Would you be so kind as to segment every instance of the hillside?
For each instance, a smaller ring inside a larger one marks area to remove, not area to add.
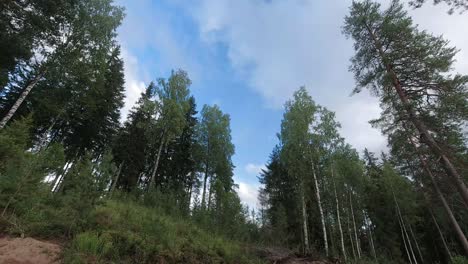
[[[248,245],[226,238],[211,231],[200,228],[194,223],[179,217],[172,217],[155,208],[149,208],[133,202],[110,200],[96,207],[89,218],[86,231],[76,234],[72,239],[62,238],[59,243],[64,251],[57,255],[57,247],[51,249],[64,263],[264,263],[252,252]],[[17,238],[8,248],[19,250],[13,252],[27,252],[29,247],[49,247],[46,242],[39,242],[44,244],[36,245],[33,240],[25,238],[23,243],[21,238]],[[31,230],[29,234],[44,241],[48,240],[47,234],[43,228],[41,231]],[[33,257],[41,252],[33,249],[24,259],[36,263],[41,260]],[[14,226],[5,226],[1,229],[13,232],[18,231]],[[23,250],[14,245],[24,245]],[[13,258],[15,254],[9,253],[9,257]],[[9,252],[2,252],[6,255]]]

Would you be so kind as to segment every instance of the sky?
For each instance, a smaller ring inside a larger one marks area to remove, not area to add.
[[[206,104],[216,104],[231,117],[232,138],[237,151],[233,158],[235,181],[239,185],[238,192],[242,201],[252,207],[256,206],[259,184],[257,176],[268,161],[269,155],[276,144],[283,112],[283,105],[299,87],[304,86],[316,102],[334,112],[342,127],[339,133],[360,152],[366,147],[373,152],[385,151],[387,142],[378,129],[372,128],[368,121],[379,116],[381,110],[376,99],[365,92],[351,96],[355,83],[352,75],[348,70],[353,52],[353,42],[342,34],[343,22],[352,1],[303,0],[116,0],[117,4],[125,7],[126,16],[118,32],[118,40],[122,48],[122,57],[125,63],[126,95],[123,116],[127,114],[147,85],[158,78],[167,78],[172,70],[181,69],[187,71],[192,81],[191,92],[195,96],[199,110]],[[408,11],[420,28],[436,35],[442,35],[460,50],[455,63],[454,72],[468,74],[468,64],[464,63],[468,55],[468,13],[447,15],[448,6],[427,4],[422,8],[414,10],[408,7]],[[382,5],[387,7],[389,0],[381,0]]]

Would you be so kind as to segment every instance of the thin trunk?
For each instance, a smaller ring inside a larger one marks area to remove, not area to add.
[[[452,179],[465,204],[468,205],[468,189],[462,177],[453,164],[436,141],[434,139],[430,133],[424,122],[421,121],[417,116],[394,70],[391,64],[386,62],[385,54],[383,50],[382,45],[368,25],[366,25],[368,31],[372,38],[388,74],[390,75],[394,87],[411,121],[418,131],[424,138],[424,142],[430,149],[434,155],[440,157],[439,161],[441,162],[442,166],[446,172]]]
[[[309,253],[309,245],[308,232],[307,219],[306,204],[305,200],[304,187],[302,183],[301,186],[301,198],[302,216],[303,227],[304,237],[304,253],[307,254]]]
[[[366,227],[368,231],[369,238],[369,242],[371,247],[371,252],[374,258],[376,263],[377,263],[377,260],[375,248],[373,239],[372,230],[371,225],[370,227],[369,219],[367,215],[363,209],[363,214],[365,218],[365,221]]]
[[[406,226],[403,219],[399,205],[396,199],[395,195],[392,190],[392,192],[393,196],[397,210],[397,213],[399,218],[401,222],[402,227],[404,232],[404,236],[405,236],[408,243],[409,249],[409,250],[414,261],[414,263],[418,264],[417,263],[416,256],[415,256],[413,248],[407,231]]]
[[[463,247],[465,256],[468,256],[468,241],[453,213],[441,190],[440,189],[435,177],[432,172],[429,168],[429,166],[416,147],[415,143],[409,135],[408,137],[414,148],[417,153],[419,159],[424,170],[429,176],[431,180],[433,187],[437,194],[448,216],[450,222],[457,236],[458,240]]]
[[[56,179],[56,183],[55,181],[52,190],[52,192],[56,192],[55,193],[59,191],[63,182],[65,175],[66,175],[73,164],[73,161],[69,161],[71,162],[67,162],[61,174]]]
[[[352,249],[353,257],[356,261],[357,257],[357,256],[353,240],[352,235],[352,233],[350,221],[350,212],[348,212],[347,217],[347,223],[349,239],[351,244]]]
[[[208,161],[205,166],[204,185],[203,183],[202,203],[202,209],[205,209],[205,203],[206,189],[206,185],[208,178],[208,169],[209,171]]]
[[[344,237],[341,222],[340,216],[339,201],[337,195],[336,187],[335,182],[333,177],[333,173],[332,173],[332,177],[334,189],[334,193],[336,206],[337,218],[340,235],[341,248],[345,263],[347,262],[347,257],[344,242]],[[333,170],[331,171],[333,172]]]
[[[356,248],[359,260],[361,257],[360,246],[357,234],[357,230],[355,220],[353,207],[352,198],[351,192],[349,192],[350,201],[351,211],[352,218],[354,230],[354,234],[355,238]]]
[[[327,233],[324,215],[321,200],[320,191],[316,174],[315,170],[314,163],[312,163],[312,169],[315,186],[315,192],[320,215],[321,219],[322,228],[324,244],[326,256],[329,256],[328,242]]]
[[[415,243],[416,248],[421,262],[424,263],[424,260],[420,249],[419,244],[416,238],[412,229],[411,224],[407,225],[409,226],[410,233]]]
[[[213,176],[211,176],[210,179],[210,185],[208,187],[209,189],[208,194],[207,209],[210,210],[211,206],[212,199],[213,187],[214,183],[213,185]]]
[[[39,144],[38,145],[38,151],[43,150],[47,150],[50,144],[52,139],[55,138],[55,132],[53,135],[48,141],[48,137],[51,132],[53,128],[56,124],[61,113],[58,116],[52,123],[48,128],[42,137]]]
[[[152,173],[150,180],[149,187],[150,189],[154,187],[155,185],[155,179],[157,172],[157,171],[159,164],[161,154],[164,143],[164,132],[162,136],[162,137],[158,151],[156,159],[155,166]]]
[[[430,213],[433,221],[437,229],[440,236],[445,249],[447,254],[450,259],[451,260],[452,260],[452,256],[446,241],[438,223],[431,209],[429,208]]]
[[[67,168],[68,164],[68,163],[67,161],[60,171],[56,176],[53,181],[51,187],[52,185],[51,192],[54,192],[59,181],[63,174]]]
[[[13,116],[26,98],[31,91],[34,87],[45,74],[47,70],[41,70],[37,75],[26,87],[22,92],[19,97],[7,113],[2,119],[0,122],[0,129],[4,128],[8,122]]]
[[[121,162],[119,166],[119,168],[115,178],[109,191],[112,194],[115,189],[119,179],[123,165],[124,162]]]
[[[188,204],[187,212],[190,212],[190,207],[191,201],[193,190],[193,184],[195,176],[195,172],[193,171],[191,172],[190,183],[187,185],[189,185],[188,190],[188,197],[187,206]]]
[[[410,263],[411,264],[413,263],[411,258],[409,250],[408,251],[407,241],[406,241],[403,229],[403,226],[400,218],[398,215],[398,220],[400,227],[401,232],[401,236],[403,240],[404,245],[408,260]]]

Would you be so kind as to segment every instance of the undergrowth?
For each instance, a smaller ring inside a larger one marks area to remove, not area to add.
[[[91,216],[92,228],[75,236],[64,254],[64,263],[262,263],[259,259],[249,252],[248,248],[235,241],[229,240],[202,229],[188,219],[171,217],[154,208],[146,207],[133,202],[107,201],[106,203],[97,207]]]

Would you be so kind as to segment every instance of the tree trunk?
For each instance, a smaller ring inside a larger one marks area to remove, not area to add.
[[[54,192],[56,188],[56,186],[58,183],[63,174],[66,170],[68,165],[68,162],[66,162],[64,166],[61,168],[60,172],[58,172],[53,181],[51,187],[52,185],[51,192]]]
[[[308,230],[307,219],[306,204],[305,200],[304,187],[302,182],[301,185],[301,197],[302,217],[303,226],[304,238],[304,253],[307,254],[309,253],[309,247]]]
[[[417,154],[421,164],[424,170],[429,176],[431,180],[433,187],[447,214],[450,222],[457,236],[458,240],[463,247],[465,256],[468,256],[468,241],[453,213],[451,209],[442,192],[439,187],[435,177],[429,168],[429,166],[420,153],[417,148],[414,142],[410,136],[408,136],[410,142],[415,150]]]
[[[157,172],[157,171],[159,164],[161,154],[164,143],[164,132],[162,136],[162,137],[158,151],[156,159],[155,166],[152,173],[150,180],[149,187],[149,189],[153,188],[155,185],[155,179]]]
[[[424,263],[424,260],[420,249],[419,244],[416,238],[412,229],[411,224],[407,225],[409,226],[410,233],[415,243],[416,249],[417,251],[421,262]]]
[[[341,248],[345,263],[347,262],[347,257],[344,242],[344,237],[341,222],[340,216],[339,201],[337,195],[336,187],[335,182],[333,177],[333,173],[332,173],[332,177],[334,189],[334,193],[336,206],[337,218],[340,235]],[[333,170],[331,171],[333,172]]]
[[[415,264],[417,264],[417,262],[412,245],[407,231],[406,226],[403,219],[400,208],[396,199],[395,195],[392,190],[392,192],[396,207],[398,216],[400,220],[404,235],[404,239],[406,238],[407,243],[408,241],[409,250],[413,259]]]
[[[315,192],[318,206],[321,219],[322,228],[324,244],[326,256],[329,256],[328,242],[327,233],[324,215],[321,200],[320,191],[316,174],[315,170],[314,163],[312,163],[312,169],[315,186]]]
[[[377,263],[377,260],[375,248],[373,238],[372,231],[371,227],[369,223],[369,219],[366,212],[363,209],[363,213],[365,220],[366,227],[368,231],[369,239],[369,243],[371,248],[371,252],[374,258],[376,263]]]
[[[202,209],[205,209],[205,203],[206,189],[206,185],[208,178],[208,172],[209,170],[208,161],[205,165],[205,169],[204,182],[203,186],[202,201]]]
[[[34,87],[45,74],[47,70],[40,70],[39,74],[28,84],[19,97],[7,113],[2,119],[0,122],[0,129],[4,128],[9,120],[11,119],[17,110],[21,105],[31,91]]]
[[[449,257],[450,261],[452,260],[452,256],[446,241],[442,232],[439,225],[438,224],[434,215],[433,214],[432,210],[429,208],[430,213],[433,221],[437,229],[440,236],[448,257]]]
[[[409,250],[408,251],[407,241],[406,241],[403,229],[403,226],[400,218],[398,215],[398,221],[400,226],[401,234],[403,241],[406,253],[407,253],[407,257],[410,264],[412,264],[413,263],[411,258]]]
[[[352,195],[350,191],[349,193],[350,201],[351,212],[353,224],[354,230],[354,234],[355,238],[356,248],[359,260],[361,258],[361,254],[359,241],[358,238],[357,231],[354,214],[352,199]]]
[[[211,206],[212,199],[213,187],[214,184],[213,183],[214,179],[213,181],[213,176],[211,176],[210,179],[210,185],[208,186],[209,190],[208,189],[208,194],[207,209],[210,210]]]
[[[109,191],[110,194],[112,195],[112,194],[115,189],[120,176],[123,165],[124,162],[122,161],[119,166],[119,168],[115,178]]]
[[[386,70],[392,79],[392,83],[408,115],[410,120],[419,132],[424,138],[424,142],[431,150],[434,155],[438,156],[443,168],[452,179],[465,204],[468,205],[468,189],[462,177],[458,172],[454,165],[446,155],[442,149],[432,136],[426,126],[417,116],[402,86],[398,77],[394,71],[392,65],[386,62],[385,54],[383,50],[382,45],[368,25],[366,25],[368,31],[372,38]]]
[[[188,194],[188,198],[187,205],[188,205],[187,212],[190,212],[190,206],[192,197],[193,189],[193,184],[195,176],[195,172],[193,171],[191,172],[190,183],[188,185],[188,191],[187,189]]]
[[[352,249],[353,257],[356,261],[357,257],[357,256],[353,240],[352,235],[351,227],[350,222],[350,213],[348,210],[347,219],[347,225],[349,238],[351,245]]]
[[[66,175],[73,164],[73,160],[70,160],[72,161],[67,162],[64,167],[62,173],[56,178],[53,186],[52,187],[52,192],[59,192],[60,189],[64,179],[65,175]]]

